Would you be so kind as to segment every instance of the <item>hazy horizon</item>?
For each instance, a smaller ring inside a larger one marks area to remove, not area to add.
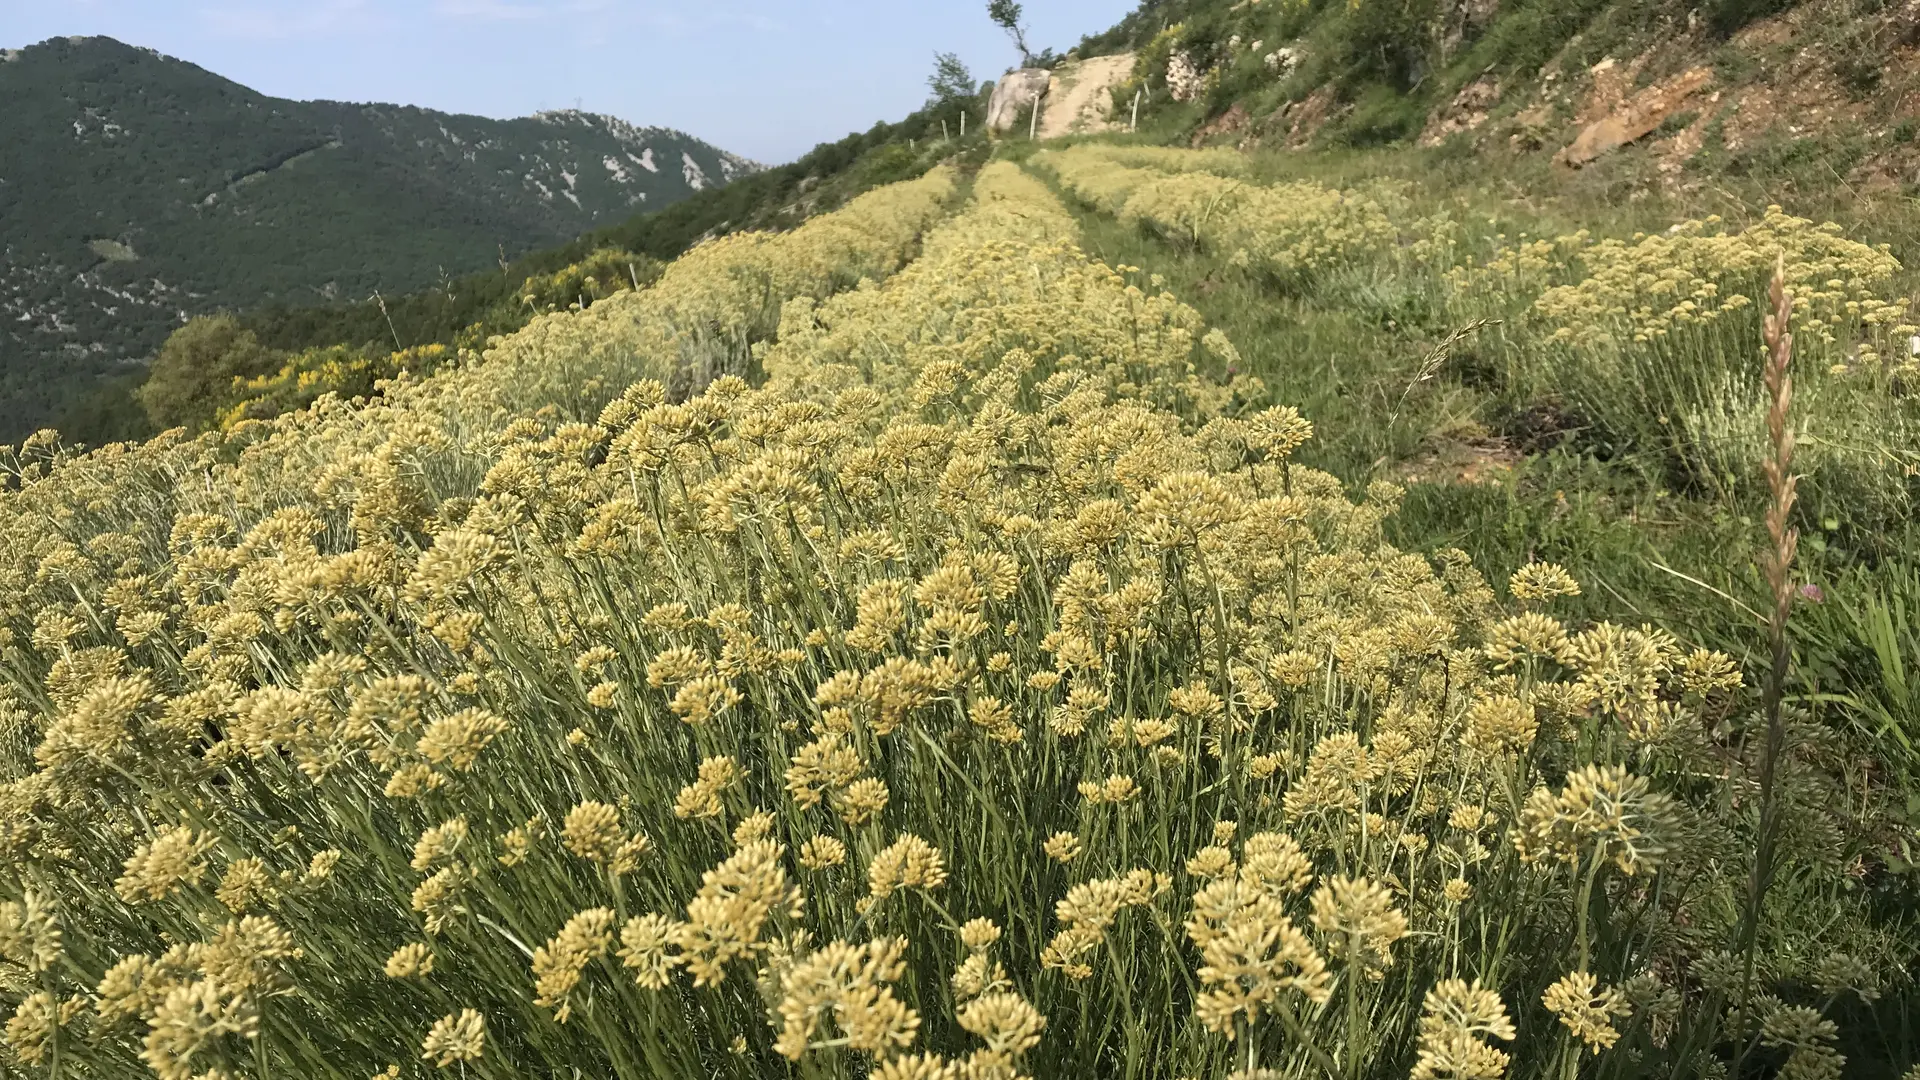
[[[985,16],[985,0],[941,0],[906,4],[869,0],[828,0],[792,6],[767,0],[716,0],[698,7],[636,0],[415,0],[378,4],[363,0],[179,2],[172,0],[72,0],[58,5],[0,0],[0,48],[21,48],[55,37],[103,35],[187,61],[271,97],[390,103],[506,119],[567,107],[612,115],[637,125],[677,128],[734,153],[772,165],[790,161],[814,146],[904,115],[923,103],[935,51],[957,52],[981,80],[996,77],[1019,59],[1013,45]],[[1086,34],[1100,32],[1138,5],[1136,0],[1027,0],[1030,44],[1065,51]]]

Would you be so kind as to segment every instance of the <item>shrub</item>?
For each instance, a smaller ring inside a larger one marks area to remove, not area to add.
[[[202,425],[211,418],[218,403],[226,399],[234,382],[270,370],[277,356],[259,344],[257,338],[228,315],[194,317],[169,336],[153,362],[147,382],[136,393],[155,426],[162,428]]]

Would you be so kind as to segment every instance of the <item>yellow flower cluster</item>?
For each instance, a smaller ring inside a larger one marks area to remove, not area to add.
[[[1521,240],[1501,246],[1483,265],[1457,267],[1448,274],[1450,284],[1468,297],[1486,293],[1533,296],[1531,311],[1550,331],[1552,341],[1579,350],[1609,350],[1707,330],[1733,312],[1752,310],[1778,260],[1796,304],[1795,331],[1800,344],[1856,345],[1852,362],[1876,365],[1890,335],[1900,340],[1894,364],[1912,363],[1904,339],[1920,330],[1909,324],[1906,299],[1889,295],[1888,286],[1901,267],[1886,245],[1872,246],[1845,237],[1840,226],[1790,215],[1771,205],[1757,222],[1735,230],[1717,216],[1680,222],[1662,233],[1598,239],[1583,231],[1547,240]]]
[[[348,397],[367,394],[379,380],[389,379],[402,372],[427,373],[456,355],[446,345],[435,343],[376,356],[343,346],[309,349],[289,357],[277,371],[234,382],[232,404],[220,410],[215,422],[225,430],[246,419],[266,418],[299,408],[328,393]]]
[[[881,395],[872,408],[919,410],[933,416],[956,415],[974,396],[1016,391],[1016,401],[1055,376],[1096,379],[1114,394],[1209,416],[1261,395],[1260,384],[1247,378],[1209,379],[1200,366],[1228,351],[1209,341],[1198,313],[1151,283],[1092,260],[1078,249],[1078,226],[1043,184],[1008,162],[990,164],[975,178],[969,212],[928,234],[920,259],[878,287],[843,293],[818,306],[803,296],[789,302],[782,313],[779,340],[761,357],[771,387],[819,398],[856,389]],[[963,486],[969,478],[957,474],[950,482]]]
[[[1042,154],[1037,160],[1077,197],[1128,222],[1142,222],[1167,235],[1230,255],[1230,261],[1288,278],[1305,278],[1350,264],[1387,255],[1401,235],[1384,202],[1373,194],[1335,189],[1305,182],[1259,185],[1233,176],[1244,169],[1222,169],[1214,163],[1221,151],[1149,151],[1088,145]]]

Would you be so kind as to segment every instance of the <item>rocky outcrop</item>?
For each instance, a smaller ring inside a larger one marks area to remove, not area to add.
[[[1134,68],[1134,54],[1128,53],[1094,58],[1063,65],[1056,70],[1043,100],[1045,104],[1038,126],[1039,137],[1045,139],[1080,133],[1094,133],[1124,127],[1111,119],[1113,88],[1127,81]]]
[[[1052,76],[1045,68],[1026,68],[1011,72],[1001,78],[990,96],[987,113],[987,126],[991,132],[1006,132],[1014,127],[1022,110],[1047,93]]]
[[[1433,114],[1418,140],[1420,146],[1436,147],[1453,135],[1474,130],[1486,122],[1492,109],[1499,103],[1502,88],[1500,82],[1489,74],[1484,75],[1463,87],[1444,108]]]
[[[1585,165],[1605,154],[1642,138],[1658,129],[1665,120],[1681,110],[1695,94],[1713,81],[1713,74],[1710,68],[1696,67],[1638,91],[1605,116],[1589,124],[1571,144],[1555,156],[1556,162],[1572,167]]]
[[[1261,126],[1262,132],[1278,135],[1288,148],[1299,148],[1306,146],[1320,130],[1336,116],[1350,108],[1339,104],[1335,90],[1330,84],[1317,89],[1305,99],[1284,105],[1268,116]]]

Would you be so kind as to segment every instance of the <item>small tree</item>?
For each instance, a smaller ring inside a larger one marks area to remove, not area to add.
[[[231,397],[235,377],[253,377],[273,369],[279,356],[259,343],[253,332],[240,326],[230,315],[193,318],[170,335],[151,366],[148,380],[135,394],[155,425],[160,428],[204,426]]]
[[[1028,64],[1032,55],[1025,38],[1025,28],[1021,24],[1023,13],[1021,4],[1012,0],[989,0],[987,7],[989,18],[1009,34],[1021,53],[1023,67]]]
[[[937,108],[970,98],[975,94],[976,88],[971,72],[956,54],[948,52],[936,52],[933,72],[927,80],[931,92],[928,104]]]

